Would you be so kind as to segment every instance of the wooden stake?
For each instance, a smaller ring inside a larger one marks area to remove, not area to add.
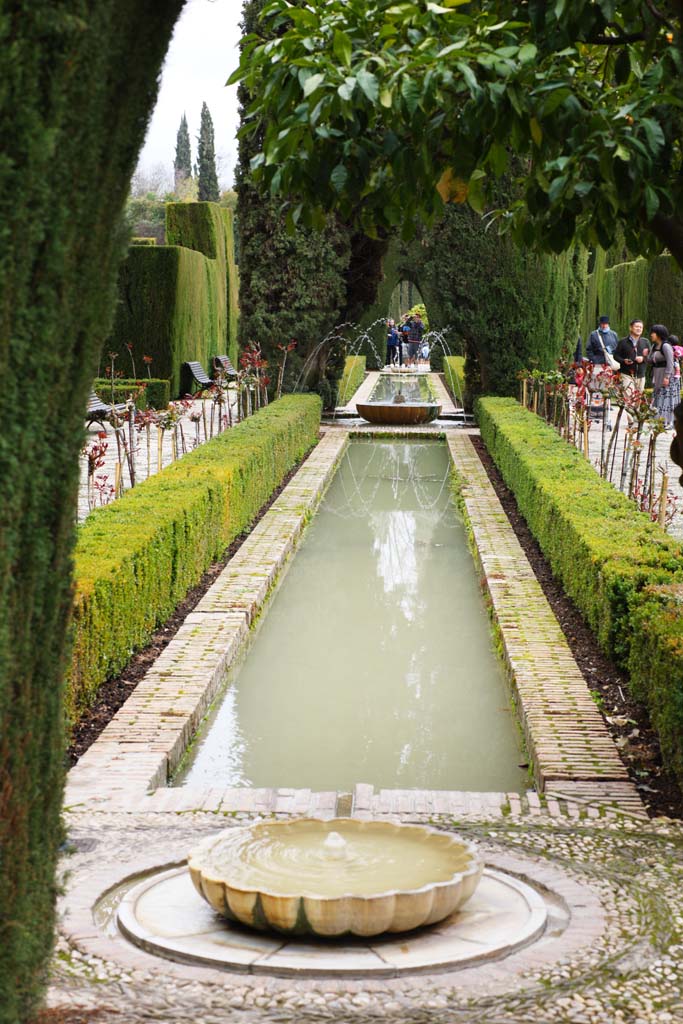
[[[664,473],[662,477],[662,482],[659,501],[659,524],[664,530],[666,527],[666,522],[667,502],[669,478],[667,473]]]
[[[159,428],[157,434],[157,445],[158,449],[157,454],[157,472],[161,472],[163,465],[163,435],[164,433],[163,428]]]
[[[585,410],[584,416],[583,427],[584,453],[586,458],[589,459],[589,435],[588,414],[588,410]]]
[[[120,497],[122,493],[122,481],[121,462],[117,461],[115,465],[115,485],[114,489],[116,498]]]

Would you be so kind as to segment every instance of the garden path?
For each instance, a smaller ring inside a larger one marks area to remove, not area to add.
[[[667,526],[667,531],[678,539],[683,539],[683,488],[679,485],[680,468],[674,464],[669,455],[670,444],[674,435],[671,430],[659,435],[656,444],[656,490],[659,494],[662,480],[662,469],[668,476],[668,493],[672,511],[670,521]],[[599,472],[601,444],[601,422],[592,422],[589,431],[589,450],[591,462]],[[613,482],[618,487],[626,434],[626,421],[623,415],[615,445],[616,449]],[[616,426],[618,409],[613,409],[612,414],[612,423]],[[646,454],[644,450],[640,463],[644,466]],[[628,491],[628,482],[624,487]]]
[[[87,424],[84,448],[79,458],[80,478],[78,497],[78,522],[83,522],[93,509],[112,501],[118,455],[114,429],[109,422]],[[134,458],[136,481],[140,483],[174,461],[174,443],[172,430],[163,431],[161,450],[159,452],[159,430],[155,424],[149,427],[149,455],[146,429],[134,432],[135,443]],[[178,457],[183,455],[183,434],[185,450],[189,452],[211,437],[211,411],[214,401],[195,399],[179,419],[176,448]],[[102,465],[94,471],[96,488],[89,495],[88,478],[88,458],[85,452],[101,443],[105,446],[101,458]],[[123,455],[122,483],[124,491],[131,487],[128,467]],[[214,411],[213,431],[217,430],[218,412]],[[235,398],[231,395],[233,415],[235,406]]]

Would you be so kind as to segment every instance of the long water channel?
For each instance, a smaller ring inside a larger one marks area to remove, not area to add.
[[[348,791],[360,781],[384,788],[507,791],[525,789],[519,732],[509,705],[503,670],[493,648],[490,628],[463,525],[452,500],[450,462],[446,446],[438,441],[351,441],[340,467],[248,651],[207,720],[175,785],[285,787]]]

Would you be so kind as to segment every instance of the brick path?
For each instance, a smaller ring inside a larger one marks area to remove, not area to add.
[[[569,648],[561,628],[520,545],[469,438],[461,433],[450,433],[447,441],[456,470],[462,481],[461,492],[476,551],[499,633],[536,779],[543,790],[550,784],[552,791],[578,783],[590,783],[594,794],[609,795],[610,802],[619,798],[631,812],[644,809]]]

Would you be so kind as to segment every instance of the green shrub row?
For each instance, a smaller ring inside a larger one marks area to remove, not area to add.
[[[103,347],[103,360],[107,361],[110,350],[118,355],[122,364],[130,357],[127,348],[131,344],[136,365],[141,366],[144,355],[152,358],[151,369],[156,378],[169,378],[173,397],[179,394],[181,365],[187,361],[198,360],[209,372],[212,356],[226,353],[237,364],[237,328],[238,308],[232,211],[212,203],[169,203],[166,207],[166,235],[169,245],[137,245],[130,248],[119,274],[119,299],[111,335]]]
[[[466,393],[465,374],[465,357],[461,356],[448,356],[443,359],[443,372],[446,383],[454,398],[463,405],[463,408],[469,408],[469,399]]]
[[[93,387],[97,394],[105,401],[115,403],[125,401],[132,394],[136,394],[136,407],[141,410],[149,408],[164,409],[168,406],[170,399],[170,380],[154,378],[116,378],[113,385],[108,378],[96,378]]]
[[[337,406],[341,407],[348,403],[364,379],[366,371],[366,355],[346,356],[343,374],[339,387],[337,401]]]
[[[130,245],[147,246],[152,246],[157,244],[157,239],[153,236],[133,236],[130,241]]]
[[[92,513],[79,530],[75,554],[75,594],[73,618],[73,657],[67,695],[67,713],[72,723],[92,703],[101,684],[123,668],[135,650],[143,646],[157,626],[166,620],[207,568],[248,525],[293,465],[313,446],[318,436],[321,406],[317,395],[296,395],[283,398],[180,459],[165,470],[135,487],[114,503]]]
[[[683,615],[683,606],[673,601],[671,585],[683,584],[683,547],[636,508],[632,501],[599,476],[582,455],[539,418],[521,407],[515,399],[481,398],[475,407],[483,440],[554,572],[589,623],[603,649],[619,664],[629,668],[632,692],[646,704],[668,762],[683,780]]]

